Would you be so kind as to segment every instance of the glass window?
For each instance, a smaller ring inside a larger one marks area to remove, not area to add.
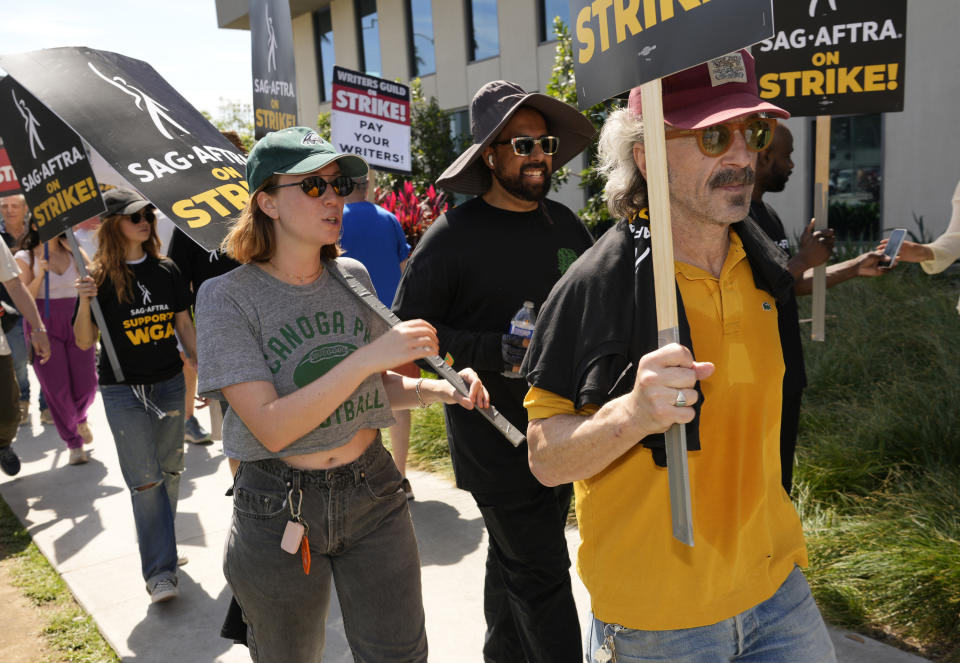
[[[556,38],[553,25],[555,17],[559,16],[569,28],[570,27],[569,4],[569,0],[539,0],[540,33],[539,36],[540,42],[554,41]]]
[[[497,0],[466,0],[468,39],[468,55],[471,62],[497,56],[499,52],[497,17]]]
[[[358,31],[360,38],[361,69],[370,75],[381,76],[381,61],[378,18],[376,7],[376,0],[356,0],[355,6],[357,11]]]
[[[829,175],[829,225],[836,230],[838,238],[853,240],[874,240],[880,237],[881,198],[883,167],[882,140],[882,122],[880,113],[832,118]]]
[[[332,98],[333,67],[335,63],[334,39],[330,8],[313,12],[313,22],[318,78],[318,87],[320,91],[320,101],[326,101]]]
[[[436,72],[434,37],[431,0],[407,0],[408,25],[410,26],[410,35],[411,77],[428,75]]]

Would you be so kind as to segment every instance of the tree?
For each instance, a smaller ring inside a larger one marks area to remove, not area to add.
[[[604,192],[605,179],[597,170],[597,144],[595,140],[586,150],[587,167],[580,173],[580,187],[586,190],[587,198],[586,206],[579,211],[579,216],[597,237],[614,223],[607,207]],[[573,61],[572,40],[566,24],[558,17],[554,17],[554,28],[557,38],[556,53],[551,77],[546,90],[548,95],[575,106],[577,102],[576,84]],[[610,112],[620,106],[620,100],[610,100],[587,109],[583,113],[599,131]],[[568,181],[570,169],[565,166],[554,173],[554,188]]]
[[[248,152],[255,142],[254,135],[252,104],[228,99],[221,97],[218,105],[216,117],[205,111],[201,113],[220,131],[232,131],[237,134]]]

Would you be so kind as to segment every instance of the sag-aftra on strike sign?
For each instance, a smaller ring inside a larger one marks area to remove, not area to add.
[[[586,108],[649,81],[660,78],[768,38],[773,34],[772,0],[570,0],[573,29],[573,55],[579,107]]]

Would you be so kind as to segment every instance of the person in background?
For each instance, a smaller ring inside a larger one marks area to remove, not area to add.
[[[189,237],[180,228],[175,228],[171,237],[169,248],[169,258],[175,262],[190,287],[191,299],[191,306],[195,308],[196,302],[196,294],[203,283],[207,280],[228,272],[240,265],[221,249],[206,250]],[[197,374],[184,354],[184,376],[186,388],[185,409],[185,441],[196,444],[208,444],[212,442],[211,434],[204,429],[195,415],[197,387]],[[199,399],[202,408],[206,400]]]
[[[28,353],[22,325],[17,325],[7,333],[7,340],[12,354],[15,372],[20,393],[19,402],[20,425],[30,421],[29,408],[31,389],[28,374]],[[0,197],[0,214],[4,222],[3,239],[9,249],[16,250],[17,243],[27,230],[26,222],[28,207],[25,198],[21,193]],[[38,400],[41,423],[46,424],[54,423],[41,388]],[[3,289],[0,295],[8,304],[15,305]]]
[[[392,304],[410,249],[402,228],[396,216],[381,207],[367,200],[369,185],[368,179],[360,179],[355,184],[353,192],[347,197],[343,216],[340,246],[346,256],[358,260],[367,269],[378,297],[387,308]],[[398,410],[394,412],[395,423],[389,430],[392,456],[403,478],[403,487],[408,499],[414,499],[412,488],[406,476],[406,467],[411,427],[411,415],[409,410]],[[412,362],[402,366],[392,368],[394,372],[415,379],[420,377],[419,368]]]
[[[556,281],[593,242],[588,230],[570,209],[547,198],[553,172],[585,149],[596,133],[591,123],[573,107],[540,93],[527,93],[515,83],[494,80],[477,91],[470,106],[473,142],[438,179],[438,187],[477,196],[437,218],[422,237],[407,264],[393,306],[400,319],[424,318],[438,329],[441,356],[452,355],[453,367],[471,367],[480,374],[498,410],[522,431],[527,421],[522,404],[527,385],[514,367],[520,364],[526,350],[523,337],[509,333],[512,318],[527,300],[540,306]],[[570,484],[546,488],[533,476],[527,463],[527,444],[512,447],[494,427],[477,414],[446,407],[445,414],[450,450],[458,488],[470,491],[481,512],[489,537],[484,587],[485,639],[482,656],[489,663],[512,661],[574,663],[581,661],[580,630],[571,588],[570,561],[564,532],[572,493]]]
[[[78,303],[73,329],[79,348],[90,348],[109,334],[124,378],[116,376],[105,348],[99,354],[99,382],[106,416],[115,442],[121,470],[131,496],[143,578],[153,603],[168,601],[179,595],[177,566],[185,560],[178,559],[174,522],[183,467],[184,423],[183,410],[185,389],[177,337],[194,363],[196,355],[194,327],[188,311],[190,296],[188,287],[175,264],[160,254],[154,207],[133,190],[118,188],[103,193],[105,208],[99,234],[99,246],[88,276],[78,280]],[[94,297],[99,303],[107,329],[99,330],[91,314],[91,302]]]
[[[36,225],[32,223],[30,229],[20,240],[20,250],[14,255],[21,272],[20,277],[40,310],[49,311],[45,323],[52,350],[51,361],[33,367],[41,387],[48,398],[48,403],[57,431],[69,450],[68,464],[73,465],[85,464],[89,459],[83,445],[93,443],[93,434],[87,421],[87,411],[94,401],[97,390],[97,379],[94,348],[82,350],[77,346],[72,327],[72,320],[77,298],[76,283],[78,276],[74,255],[63,233],[47,243],[41,243]],[[25,320],[25,336],[30,337],[33,327]],[[81,248],[81,258],[85,265],[90,261]]]
[[[97,248],[97,232],[102,221],[99,216],[94,216],[74,226],[73,230],[76,240],[87,256],[91,256],[95,255]]]
[[[647,205],[648,162],[641,90],[634,87],[625,106],[606,118],[599,141],[600,171],[606,175],[605,197],[612,216],[621,220],[560,279],[544,306],[524,363],[530,387],[526,400],[531,469],[548,486],[575,480],[577,517],[581,536],[578,569],[592,600],[587,652],[597,661],[659,660],[676,662],[725,661],[828,663],[837,661],[830,638],[800,567],[808,563],[800,518],[781,486],[779,444],[783,360],[778,309],[795,288],[783,254],[747,215],[758,153],[769,147],[777,118],[789,114],[759,97],[752,55],[743,49],[661,79],[674,265],[679,341],[660,346],[652,250]],[[673,537],[664,434],[673,424],[686,426],[694,546],[689,546]]]
[[[441,401],[471,408],[488,406],[488,396],[473,370],[460,373],[470,386],[469,398],[460,396],[447,381],[405,378],[388,369],[438,352],[435,329],[423,321],[408,321],[391,329],[331,272],[345,270],[369,289],[373,287],[361,263],[338,255],[344,198],[353,189],[353,178],[367,176],[367,163],[359,157],[341,153],[308,127],[293,127],[266,134],[251,151],[245,168],[251,199],[224,241],[228,252],[242,266],[204,283],[197,298],[201,393],[212,397],[223,393],[230,405],[223,422],[224,452],[240,462],[235,475],[233,520],[225,547],[224,572],[247,625],[246,640],[254,661],[322,661],[330,589],[336,584],[346,637],[356,660],[383,663],[425,663],[427,650],[417,543],[399,472],[381,442],[379,429],[394,423],[390,410]]]
[[[0,470],[11,476],[18,474],[21,468],[21,461],[12,447],[20,422],[20,412],[18,405],[20,393],[13,367],[13,358],[4,332],[0,328]],[[41,365],[49,360],[51,353],[49,340],[35,303],[19,277],[19,269],[8,247],[4,243],[0,245],[0,281],[23,316],[31,326],[31,343],[36,357]]]
[[[759,153],[757,157],[756,178],[750,203],[750,216],[784,253],[787,260],[787,267],[795,281],[794,295],[803,295],[812,293],[813,268],[827,261],[832,253],[835,239],[833,229],[814,230],[814,220],[810,221],[802,234],[798,251],[791,255],[785,230],[778,214],[763,198],[766,193],[783,191],[794,167],[791,157],[793,150],[793,137],[787,126],[777,125],[770,148]],[[782,484],[788,495],[792,489],[793,471],[801,405],[802,391],[807,385],[796,296],[791,295],[780,306],[780,315],[785,371],[783,383],[783,405],[781,419],[781,466]],[[868,252],[826,268],[826,283],[829,288],[857,276],[877,276],[883,274],[880,263],[882,252]]]
[[[905,240],[898,255],[899,260],[914,263],[920,263],[922,269],[929,274],[934,274],[942,272],[960,257],[960,183],[959,181],[952,197],[952,214],[948,226],[944,232],[932,242],[924,244]],[[886,246],[888,240],[884,239],[877,248],[882,251]]]

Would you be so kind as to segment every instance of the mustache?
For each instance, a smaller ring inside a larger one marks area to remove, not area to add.
[[[756,177],[756,172],[748,166],[741,170],[735,169],[727,169],[719,172],[710,179],[708,183],[711,188],[714,188],[733,185],[751,185],[755,183]]]

